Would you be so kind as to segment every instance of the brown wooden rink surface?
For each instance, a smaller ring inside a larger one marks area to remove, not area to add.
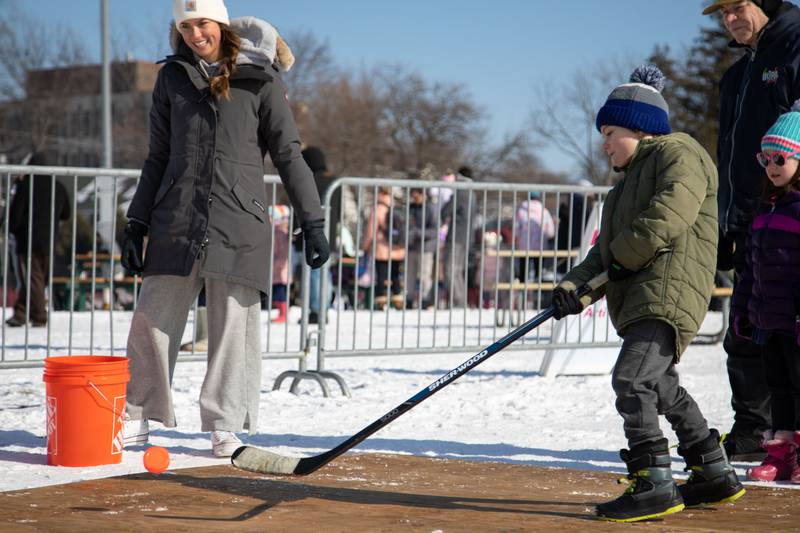
[[[800,490],[748,486],[748,493],[737,502],[712,509],[688,510],[657,520],[632,525],[603,522],[593,519],[593,505],[619,495],[625,485],[616,485],[617,475],[601,472],[555,469],[499,463],[482,463],[395,455],[347,454],[307,477],[278,477],[249,474],[226,465],[178,470],[163,475],[139,474],[0,494],[0,528],[4,531],[146,532],[267,531],[307,532],[398,531],[440,532],[541,531],[567,530],[572,531],[634,530],[649,531],[800,531]]]

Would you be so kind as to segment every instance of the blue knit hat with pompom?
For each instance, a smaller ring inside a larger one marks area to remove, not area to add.
[[[631,75],[629,83],[618,86],[611,93],[597,115],[596,126],[599,132],[604,125],[618,126],[636,131],[640,131],[651,134],[667,134],[671,132],[669,121],[669,108],[661,93],[664,87],[666,78],[657,66],[651,64],[638,66]]]

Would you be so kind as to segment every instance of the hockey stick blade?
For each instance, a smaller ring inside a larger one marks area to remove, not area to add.
[[[237,449],[231,457],[232,464],[238,468],[256,473],[278,475],[308,475],[361,442],[458,378],[540,325],[553,316],[555,308],[551,305],[533,318],[449,372],[443,375],[415,395],[393,409],[377,420],[331,450],[315,456],[303,458],[286,457],[257,447],[243,446]],[[609,281],[605,271],[577,289],[578,296],[586,295]]]
[[[268,473],[280,475],[290,475],[294,474],[300,460],[299,458],[290,458],[259,448],[247,446],[242,446],[233,453],[231,460],[233,465],[245,470],[263,473]]]

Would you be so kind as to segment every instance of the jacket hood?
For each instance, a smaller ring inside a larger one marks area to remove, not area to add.
[[[272,25],[265,21],[257,18],[249,16],[231,19],[230,26],[239,36],[241,40],[241,47],[239,57],[237,57],[237,64],[253,63],[266,69],[275,66],[284,71],[288,71],[293,66],[295,59],[291,49]],[[169,41],[174,54],[183,56],[194,63],[194,55],[189,47],[184,42],[174,23],[170,23]]]
[[[288,71],[294,63],[294,57],[289,47],[270,23],[254,17],[249,16],[231,19],[231,28],[238,33],[242,41],[240,53],[251,62],[266,68],[275,65],[281,70]]]
[[[785,41],[788,37],[789,32],[797,31],[797,25],[800,24],[800,8],[789,2],[783,2],[781,6],[777,9],[775,16],[770,18],[770,21],[766,27],[758,45],[769,45],[773,43]]]

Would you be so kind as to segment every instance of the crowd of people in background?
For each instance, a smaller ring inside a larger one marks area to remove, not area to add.
[[[426,309],[489,306],[495,298],[492,289],[498,281],[530,282],[533,292],[537,280],[553,281],[570,263],[566,255],[557,259],[545,251],[575,249],[580,246],[592,203],[583,192],[550,194],[545,199],[540,192],[519,191],[504,198],[508,205],[492,217],[497,205],[485,201],[474,190],[449,187],[448,183],[470,183],[474,180],[471,167],[463,166],[456,171],[443,174],[437,182],[423,179],[419,172],[410,172],[402,179],[409,185],[345,186],[335,188],[330,198],[327,235],[333,246],[323,295],[320,271],[311,270],[308,322],[315,325],[334,304],[335,297],[344,308],[397,309]],[[289,301],[298,303],[302,300],[300,259],[303,253],[301,241],[286,233],[285,219],[280,216],[283,205],[277,205],[272,220],[276,238],[292,242],[291,250],[275,242],[272,273],[282,272],[289,254],[292,262]],[[328,170],[323,148],[311,145],[303,150],[303,156],[316,176],[319,195],[323,198],[336,177]],[[277,310],[272,321],[281,323],[286,320],[283,290],[281,286],[272,296],[272,308]],[[514,250],[512,256],[499,258],[497,250]],[[344,211],[357,214],[353,220],[344,220]],[[340,274],[339,261],[346,261],[345,271]],[[556,216],[544,205],[550,203]],[[342,201],[350,208],[342,211]]]

